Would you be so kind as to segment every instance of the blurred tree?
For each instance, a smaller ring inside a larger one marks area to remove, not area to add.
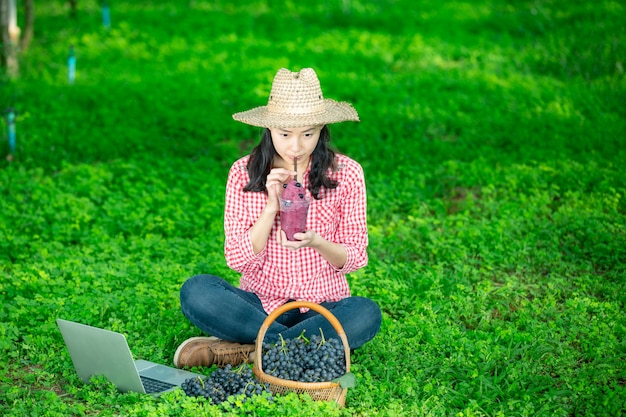
[[[19,66],[18,53],[27,50],[33,37],[34,21],[34,0],[23,0],[24,14],[24,27],[23,36],[21,36],[21,31],[18,25],[16,0],[0,0],[0,17],[2,36],[2,63],[9,77],[15,77],[19,75]]]
[[[20,43],[20,47],[21,51],[26,51],[28,48],[33,37],[34,25],[34,0],[23,0],[24,4],[24,29],[22,37]]]
[[[70,14],[72,18],[76,18],[77,16],[77,0],[69,0],[70,8]]]

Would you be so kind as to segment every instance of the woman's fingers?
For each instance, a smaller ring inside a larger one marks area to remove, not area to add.
[[[295,171],[289,170],[282,168],[275,168],[270,171],[267,177],[266,182],[266,188],[268,192],[268,199],[277,199],[281,195],[282,191],[283,184],[284,184],[296,175]]]
[[[289,170],[282,168],[274,168],[269,172],[266,182],[266,186],[271,183],[278,183],[282,185],[296,175],[296,171]]]
[[[282,193],[282,189],[284,184],[297,175],[295,171],[282,168],[275,168],[270,171],[267,177],[265,186],[268,194],[268,204],[277,209],[279,205],[279,198]]]
[[[315,237],[316,233],[314,230],[309,230],[303,233],[295,233],[293,237],[297,239],[293,241],[289,241],[286,236],[285,232],[281,229],[279,232],[277,237],[279,245],[288,248],[292,250],[297,250],[303,247],[310,247]]]

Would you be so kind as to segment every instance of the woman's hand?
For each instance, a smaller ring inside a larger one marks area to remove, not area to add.
[[[249,234],[252,244],[253,252],[256,254],[260,253],[266,245],[268,239],[276,216],[280,209],[279,198],[282,193],[282,185],[295,175],[295,172],[284,168],[274,168],[269,172],[266,182],[266,186],[268,197],[267,204],[251,228]]]
[[[284,231],[280,229],[277,237],[279,245],[290,249],[295,251],[303,247],[313,247],[315,239],[318,236],[316,232],[312,230],[309,230],[303,233],[294,233],[294,237],[296,240],[292,241],[288,240]]]
[[[278,212],[280,208],[279,199],[282,193],[283,184],[287,183],[291,179],[295,177],[296,173],[295,171],[282,168],[273,168],[267,176],[266,185],[268,196],[267,208]]]
[[[311,247],[321,254],[323,258],[336,268],[340,269],[345,265],[347,258],[347,252],[345,247],[341,244],[330,242],[319,235],[313,230],[309,230],[303,233],[294,233],[295,241],[289,241],[286,236],[285,232],[280,229],[277,238],[278,244],[294,251],[304,247]]]

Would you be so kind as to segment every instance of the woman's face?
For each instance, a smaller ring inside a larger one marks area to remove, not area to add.
[[[317,126],[308,126],[297,128],[270,128],[271,135],[273,144],[277,154],[274,159],[274,166],[289,169],[293,169],[294,159],[298,159],[298,164],[302,164],[306,167],[307,166],[311,155],[317,145],[323,125]]]

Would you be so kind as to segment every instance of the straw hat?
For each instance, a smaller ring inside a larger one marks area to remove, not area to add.
[[[344,102],[339,102],[329,99],[324,99],[319,81],[314,70],[310,68],[305,68],[298,72],[292,72],[283,68],[278,71],[274,78],[269,99],[267,105],[254,108],[250,110],[233,114],[235,120],[254,126],[269,128],[293,128],[334,123],[346,121],[359,121],[358,114],[351,104]]]

